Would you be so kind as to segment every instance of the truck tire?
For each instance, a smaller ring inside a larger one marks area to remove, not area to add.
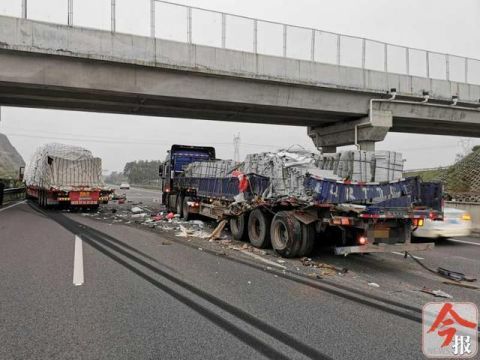
[[[166,197],[167,200],[166,205],[167,212],[174,212],[175,210],[175,208],[172,203],[173,196],[169,194]],[[175,198],[176,200],[176,197]]]
[[[270,232],[271,220],[271,216],[257,208],[250,213],[248,220],[248,235],[250,242],[254,247],[261,248],[266,248],[271,245]]]
[[[314,224],[311,224],[307,225],[302,223],[301,225],[302,235],[302,244],[299,250],[298,255],[298,256],[302,257],[309,256],[313,250],[315,242],[316,236],[316,232]]]
[[[238,240],[247,240],[248,236],[247,225],[246,217],[247,219],[248,214],[244,213],[240,215],[235,217],[230,218],[229,223],[230,230],[232,235],[233,239]]]
[[[40,190],[39,193],[39,203],[40,207],[45,208],[46,208],[46,198],[44,190]]]
[[[294,257],[298,255],[302,242],[302,230],[301,223],[295,218],[291,212],[285,211],[281,211],[275,215],[272,222],[270,231],[272,247],[277,253],[283,257]]]
[[[183,197],[180,193],[176,198],[176,204],[175,213],[179,215],[181,217],[183,217],[183,205],[184,195]]]
[[[182,219],[186,221],[192,220],[193,216],[194,215],[189,212],[188,202],[192,200],[188,197],[183,197],[182,208]]]

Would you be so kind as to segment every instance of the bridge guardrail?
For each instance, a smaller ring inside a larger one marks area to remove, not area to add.
[[[0,206],[7,203],[12,201],[24,199],[26,194],[24,186],[19,188],[10,188],[4,189],[2,193],[0,193]]]
[[[375,40],[271,21],[184,5],[162,0],[145,0],[141,5],[129,7],[127,2],[115,0],[94,0],[98,14],[87,16],[79,20],[88,7],[87,2],[82,0],[62,0],[59,4],[58,14],[54,16],[53,11],[46,14],[43,8],[24,0],[15,0],[4,6],[3,13],[7,15],[74,26],[86,27],[159,38],[189,43],[317,62],[356,67],[369,70],[383,71],[387,73],[409,75],[434,79],[447,80],[480,85],[480,60],[466,57],[403,46]],[[133,15],[141,17],[146,22],[136,21],[134,29],[127,20]]]

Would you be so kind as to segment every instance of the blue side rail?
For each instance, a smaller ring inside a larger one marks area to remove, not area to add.
[[[179,190],[194,190],[197,196],[214,198],[223,200],[234,201],[234,197],[239,194],[239,181],[237,177],[220,178],[212,177],[181,177],[181,176],[174,179],[173,183],[175,188]],[[269,178],[253,174],[247,174],[250,185],[245,193],[245,199],[250,199],[257,195],[261,195],[268,187],[270,183]]]
[[[318,203],[328,203],[333,204],[348,203],[366,205],[374,205],[378,207],[392,208],[397,207],[407,208],[415,206],[424,206],[441,211],[442,195],[442,185],[439,183],[423,183],[418,177],[414,177],[387,183],[369,183],[345,182],[327,179],[321,179],[310,176],[307,176],[304,183],[305,191]]]

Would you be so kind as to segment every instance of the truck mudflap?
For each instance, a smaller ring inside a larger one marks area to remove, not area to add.
[[[398,252],[406,252],[421,251],[430,250],[434,248],[434,243],[404,243],[392,244],[381,243],[377,244],[369,244],[363,245],[351,246],[335,247],[335,255],[346,255],[354,253],[375,253]]]

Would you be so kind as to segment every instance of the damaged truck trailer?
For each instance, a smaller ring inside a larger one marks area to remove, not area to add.
[[[417,177],[380,182],[365,182],[341,179],[332,172],[323,170],[319,156],[303,150],[287,150],[276,153],[249,154],[243,163],[236,163],[230,160],[215,160],[215,148],[175,145],[169,151],[166,161],[160,166],[160,175],[163,181],[163,191],[162,200],[169,210],[176,212],[186,220],[197,214],[218,220],[228,220],[233,239],[248,240],[254,246],[260,248],[273,247],[276,252],[285,257],[309,256],[317,240],[333,242],[336,255],[360,253],[427,250],[433,248],[433,243],[411,243],[411,234],[417,227],[422,226],[425,218],[441,221],[443,217],[442,208],[442,185],[438,183],[424,183]]]

